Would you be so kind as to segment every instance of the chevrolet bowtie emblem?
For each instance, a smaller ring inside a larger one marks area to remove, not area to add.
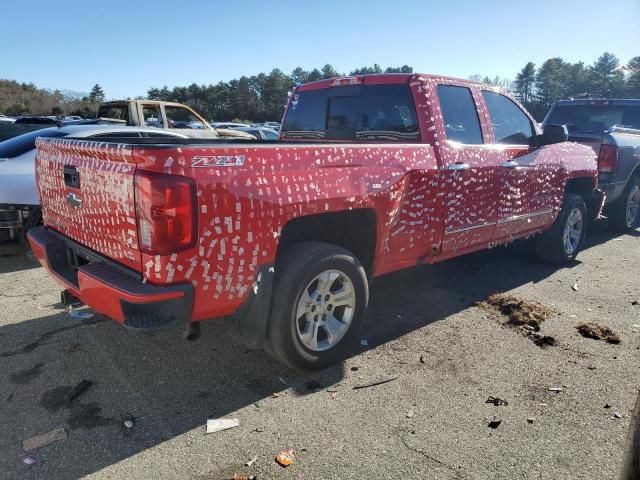
[[[79,198],[75,193],[71,192],[67,194],[66,198],[67,202],[71,207],[75,209],[79,209],[81,207],[82,203],[82,199]]]

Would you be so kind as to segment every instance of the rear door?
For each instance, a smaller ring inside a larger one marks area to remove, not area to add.
[[[552,176],[559,166],[558,160],[537,147],[536,132],[531,119],[516,103],[506,96],[492,90],[483,90],[482,95],[491,122],[493,142],[499,155],[500,165],[498,176],[499,187],[497,224],[493,239],[498,242],[507,241],[520,236],[529,231],[536,230],[550,222],[553,217],[554,193],[555,182],[551,181]]]
[[[444,216],[442,254],[451,254],[459,251],[470,250],[489,243],[493,236],[496,225],[498,188],[497,179],[501,163],[499,156],[492,146],[484,143],[487,132],[483,131],[477,107],[478,94],[469,87],[444,83],[436,86],[439,101],[441,128],[446,138],[439,142],[442,167],[444,202]]]

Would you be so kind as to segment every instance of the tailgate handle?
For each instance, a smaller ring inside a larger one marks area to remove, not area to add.
[[[76,166],[66,165],[64,168],[64,183],[67,187],[76,188],[76,189],[80,188],[80,178]]]

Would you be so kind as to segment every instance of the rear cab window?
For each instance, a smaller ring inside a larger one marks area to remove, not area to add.
[[[483,138],[479,119],[476,106],[471,90],[466,87],[451,85],[438,85],[437,92],[447,140],[467,145],[476,145],[483,144]]]
[[[511,100],[505,96],[493,91],[483,90],[482,94],[490,116],[495,136],[495,142],[501,144],[531,146],[535,138],[536,134],[531,121],[527,115]]]
[[[412,94],[408,84],[387,84],[385,85],[359,85],[339,86],[316,90],[307,90],[295,92],[291,101],[281,131],[281,139],[319,139],[326,140],[399,142],[414,143],[420,141],[419,127]]]
[[[545,120],[545,124],[550,125],[566,125],[569,132],[580,132],[587,133],[592,132],[601,133],[606,131],[615,126],[630,128],[635,129],[640,129],[640,105],[617,105],[606,102],[598,102],[596,101],[590,104],[557,104],[550,113],[549,117]]]
[[[128,125],[129,121],[129,115],[128,106],[124,105],[125,106],[103,106],[99,108],[98,114],[98,118],[106,118],[120,120],[124,120]]]

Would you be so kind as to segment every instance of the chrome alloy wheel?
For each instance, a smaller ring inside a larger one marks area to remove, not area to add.
[[[323,351],[337,345],[347,332],[354,314],[356,303],[356,293],[352,282],[344,272],[332,268],[317,275],[313,279],[302,292],[297,304],[296,315],[296,327],[298,338],[307,349],[314,351]]]
[[[637,220],[638,214],[640,207],[640,187],[636,184],[630,193],[630,194],[627,200],[626,213],[626,222],[629,227],[632,227]]]
[[[563,244],[566,255],[573,255],[576,251],[581,241],[584,225],[584,221],[582,211],[578,208],[574,208],[569,214],[566,221],[563,236]]]

